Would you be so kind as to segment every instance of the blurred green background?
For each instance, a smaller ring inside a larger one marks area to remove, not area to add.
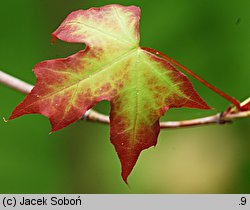
[[[162,130],[158,140],[158,145],[143,152],[129,178],[130,189],[122,180],[120,174],[120,164],[115,151],[109,140],[109,126],[88,122],[78,122],[49,136],[50,127],[49,122],[45,117],[38,115],[28,115],[7,123],[0,119],[0,193],[250,193],[250,119],[244,119],[237,121],[232,124],[223,126],[210,126],[170,130]],[[140,25],[141,35],[141,45],[158,49],[188,67],[211,83],[240,100],[249,97],[250,59],[250,0],[233,1],[219,0],[200,1],[196,0],[129,0],[111,0],[59,0],[11,0],[1,1],[0,10],[0,23],[1,27],[0,40],[0,69],[30,83],[35,84],[35,77],[32,70],[35,64],[43,60],[68,56],[82,49],[85,45],[64,43],[59,40],[55,46],[51,44],[51,34],[71,11],[113,3],[128,5],[134,4],[141,7],[142,13]],[[225,110],[229,103],[196,81],[191,80],[201,96],[215,109],[208,111],[204,111],[192,109],[175,109],[168,111],[162,120],[179,120],[200,117]],[[0,117],[9,117],[13,109],[25,96],[0,84]],[[104,114],[109,112],[109,102],[101,102],[95,108]]]

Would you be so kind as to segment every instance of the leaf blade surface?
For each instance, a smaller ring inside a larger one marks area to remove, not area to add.
[[[131,172],[142,150],[156,145],[158,135],[160,130],[159,119],[168,109],[183,107],[209,109],[207,105],[196,92],[190,82],[185,75],[178,71],[167,61],[140,48],[139,43],[139,30],[140,8],[133,6],[126,7],[118,5],[110,5],[99,8],[94,8],[87,10],[79,10],[70,14],[53,34],[54,37],[68,42],[78,42],[87,44],[86,49],[66,58],[44,61],[36,65],[34,69],[37,79],[36,85],[31,92],[16,108],[11,115],[10,120],[25,114],[38,113],[48,117],[51,123],[53,132],[67,126],[81,118],[87,110],[91,108],[100,101],[109,100],[111,105],[110,120],[110,139],[116,150],[121,161],[123,181],[127,182],[127,178]]]

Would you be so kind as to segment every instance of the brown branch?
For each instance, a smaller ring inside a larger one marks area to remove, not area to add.
[[[32,90],[33,86],[12,76],[8,74],[1,71],[0,72],[0,83],[5,85],[6,86],[7,86],[22,93],[27,94]]]
[[[202,118],[192,119],[193,120],[176,121],[170,122],[172,121],[166,122],[161,122],[160,124],[161,128],[176,128],[185,127],[198,126],[212,124],[223,124],[232,122],[235,119],[241,118],[250,117],[250,111],[245,111],[243,112],[239,112],[235,113],[225,112],[210,116]]]
[[[176,121],[160,122],[160,127],[163,128],[174,128],[187,127],[204,125],[211,124],[223,124],[232,122],[234,119],[250,117],[250,111],[239,112],[235,113],[226,111],[218,114],[202,118],[192,119],[193,120]],[[99,113],[93,110],[91,110],[87,115],[87,119],[92,121],[101,122],[99,123],[109,124],[109,117],[105,115]]]
[[[211,124],[223,124],[228,123],[236,119],[250,117],[250,111],[238,111],[234,108],[231,108],[225,111],[225,112],[210,116],[202,118],[192,119],[193,120],[176,121],[160,122],[161,129],[162,128],[177,128],[184,127],[197,126]],[[27,94],[30,92],[33,87],[33,86],[12,76],[0,71],[0,84],[2,84],[9,87],[22,93]],[[101,114],[91,109],[90,110],[86,112],[82,119],[106,124],[109,124],[109,116]],[[249,99],[245,100],[247,101],[241,103],[241,105],[243,105],[249,102]]]

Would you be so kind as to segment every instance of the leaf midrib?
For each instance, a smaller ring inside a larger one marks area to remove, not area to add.
[[[138,83],[139,75],[137,75],[141,72],[139,71],[133,71],[136,73],[132,76],[134,76],[135,86],[135,110],[134,112],[135,114],[133,122],[132,133],[132,142],[133,144],[136,143],[136,139],[137,131],[136,133],[138,122],[138,116],[139,100],[139,90],[140,90],[138,86],[139,86]],[[137,56],[137,60],[135,62],[134,69],[136,69],[137,63],[138,65],[139,57],[139,53],[137,52],[138,53]]]

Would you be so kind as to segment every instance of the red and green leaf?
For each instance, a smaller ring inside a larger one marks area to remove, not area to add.
[[[10,120],[25,114],[39,113],[49,118],[52,126],[52,133],[80,119],[86,111],[102,100],[109,100],[111,105],[110,120],[110,137],[120,159],[122,167],[122,176],[125,182],[136,162],[141,151],[155,145],[160,130],[159,119],[169,108],[190,107],[188,108],[210,109],[207,105],[199,96],[186,76],[179,72],[167,61],[139,47],[139,29],[140,9],[134,6],[109,5],[102,7],[76,11],[70,14],[53,34],[54,38],[69,42],[86,43],[86,49],[66,58],[44,61],[36,65],[34,69],[37,79],[36,85],[28,96],[13,110]]]

